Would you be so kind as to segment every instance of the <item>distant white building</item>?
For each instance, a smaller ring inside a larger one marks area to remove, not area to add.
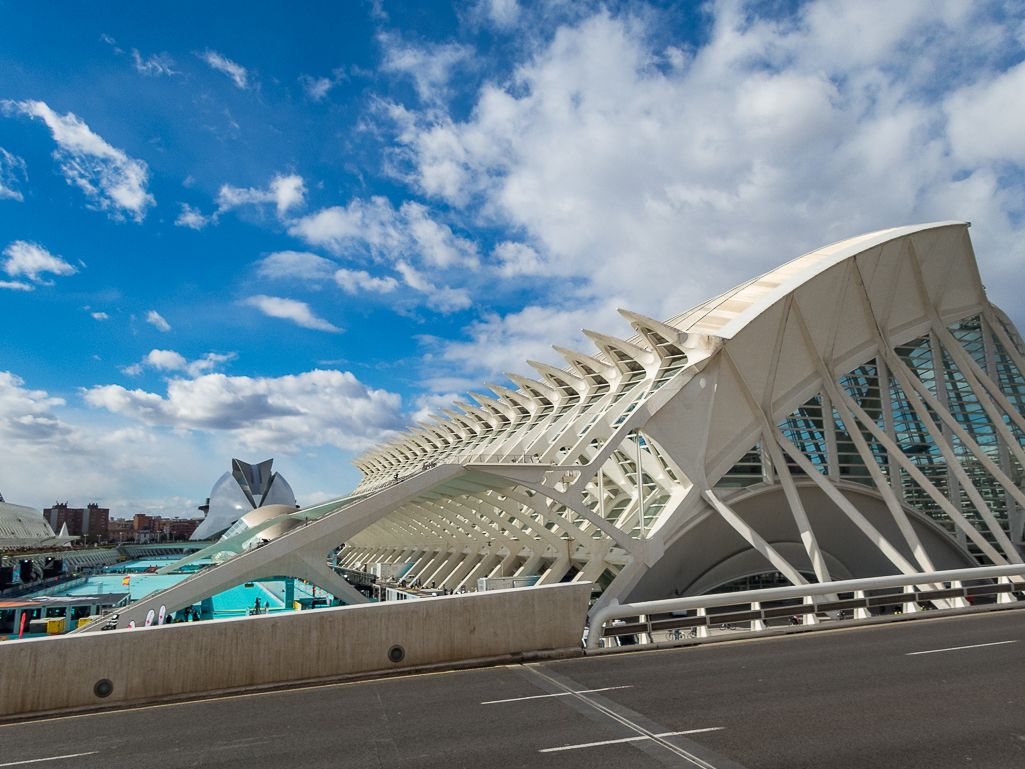
[[[199,508],[207,515],[190,538],[194,541],[211,539],[223,533],[244,515],[257,508],[269,505],[285,505],[296,508],[295,496],[287,481],[279,474],[271,471],[273,458],[257,464],[251,464],[232,458],[232,469],[222,475],[214,485],[206,504]]]
[[[43,516],[41,512],[30,507],[8,503],[0,495],[0,548],[43,547],[62,545],[72,542],[76,537],[68,536],[64,530],[61,537],[57,535]]]

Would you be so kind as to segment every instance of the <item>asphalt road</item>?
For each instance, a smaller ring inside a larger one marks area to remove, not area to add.
[[[485,768],[489,767],[700,766],[708,768],[891,767],[1025,767],[1025,611],[1011,611],[702,646],[324,686],[21,723],[0,726],[0,767],[234,767]]]

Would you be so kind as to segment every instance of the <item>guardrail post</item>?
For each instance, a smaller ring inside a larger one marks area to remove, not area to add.
[[[902,607],[903,614],[910,614],[919,611],[918,603],[914,600],[909,601],[911,602],[905,602]],[[917,597],[916,594],[915,586],[909,585],[904,588],[904,594]]]
[[[806,596],[801,600],[806,604],[812,605],[812,609],[811,613],[802,614],[802,624],[809,625],[819,624],[819,620],[814,611],[814,596]]]
[[[1017,602],[1017,598],[1010,592],[1005,593],[999,593],[997,601],[1000,604],[1005,604]],[[999,577],[999,584],[1011,584],[1012,580],[1008,577]]]
[[[697,638],[709,638],[709,629],[706,623],[701,625],[697,626]],[[706,612],[705,608],[697,608],[697,616],[702,618],[706,617]]]
[[[955,597],[957,598],[950,599],[952,608],[969,608],[971,605],[965,597]],[[951,582],[951,587],[957,589],[963,588],[963,584],[961,580]]]
[[[760,619],[752,620],[752,625],[751,627],[752,631],[758,631],[765,630],[766,626],[764,621]],[[761,602],[753,602],[751,605],[751,611],[761,611]]]
[[[866,607],[854,609],[854,618],[859,620],[862,619],[868,619],[872,616],[870,610]],[[861,600],[865,599],[865,591],[860,590],[854,592],[854,599]]]
[[[651,634],[648,632],[643,632],[638,634],[638,643],[642,645],[652,643]],[[639,623],[644,624],[648,622],[648,615],[640,615],[638,619]],[[647,624],[650,631],[650,623]]]

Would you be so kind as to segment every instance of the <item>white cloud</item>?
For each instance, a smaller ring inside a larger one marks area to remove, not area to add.
[[[32,291],[36,288],[30,284],[18,281],[0,281],[0,288],[13,290]]]
[[[426,302],[429,307],[445,314],[468,308],[472,304],[467,289],[460,288],[456,289],[445,286],[439,288],[411,266],[401,261],[396,264],[396,269],[403,277],[405,283],[413,289],[426,295]]]
[[[159,370],[182,370],[186,369],[188,364],[185,358],[175,351],[154,349],[145,357],[143,362]]]
[[[330,278],[336,266],[332,261],[308,252],[283,251],[273,253],[258,262],[257,274],[261,277],[273,279],[288,278],[300,278],[313,280]]]
[[[125,492],[126,479],[146,476],[151,488],[166,471],[169,451],[177,453],[176,439],[171,438],[158,442],[152,431],[138,426],[111,429],[92,420],[86,430],[67,421],[57,414],[69,411],[64,399],[50,396],[44,391],[27,389],[22,379],[9,372],[0,372],[0,445],[4,445],[3,492],[8,500],[38,506],[63,497],[96,500]],[[193,464],[187,452],[175,461],[176,470]]]
[[[389,276],[382,278],[372,277],[367,271],[356,271],[345,269],[340,269],[335,272],[333,277],[338,285],[347,293],[354,295],[361,290],[379,293],[389,293],[397,288],[398,282],[393,278]]]
[[[217,52],[207,48],[204,52],[196,55],[214,69],[230,77],[235,83],[237,87],[244,90],[249,87],[249,74],[246,69]]]
[[[396,212],[388,198],[374,196],[369,200],[355,199],[344,207],[331,207],[293,222],[289,229],[289,233],[313,245],[322,246],[337,255],[353,255],[367,251],[375,259],[391,261],[418,259],[433,267],[444,268],[459,266],[476,268],[478,263],[477,248],[473,242],[454,234],[449,226],[436,222],[423,204],[405,201]]]
[[[94,312],[90,314],[94,319],[99,320],[105,320],[109,319],[108,313],[102,312]]]
[[[314,314],[306,303],[291,299],[261,295],[250,297],[243,301],[243,304],[257,308],[266,315],[270,317],[289,320],[302,327],[312,329],[340,333],[341,329]]]
[[[4,249],[3,255],[8,257],[2,268],[9,276],[14,277],[21,275],[37,283],[46,283],[40,275],[47,273],[58,275],[69,275],[77,273],[78,269],[69,264],[62,257],[53,255],[40,245],[19,240],[13,242]]]
[[[294,454],[302,446],[333,445],[343,449],[356,450],[372,445],[403,424],[400,414],[401,398],[396,394],[368,388],[347,372],[315,370],[297,375],[273,378],[229,377],[222,374],[210,374],[193,379],[172,379],[168,384],[166,397],[138,389],[130,391],[117,385],[96,386],[82,393],[90,405],[135,419],[147,425],[208,432],[227,431],[240,443],[250,448]]]
[[[278,217],[284,217],[290,209],[305,204],[306,188],[302,177],[294,174],[286,176],[278,174],[273,178],[267,190],[261,190],[254,188],[239,188],[226,184],[222,186],[217,198],[218,208],[215,217],[231,209],[247,204],[276,203]]]
[[[479,18],[485,19],[493,26],[502,31],[510,31],[519,19],[521,10],[516,0],[480,0],[473,9],[473,15]]]
[[[1025,61],[1005,72],[953,93],[946,102],[945,109],[948,119],[948,132],[953,153],[959,159],[972,164],[993,160],[1006,160],[1025,166]]]
[[[467,340],[455,341],[424,338],[426,346],[439,350],[432,362],[435,381],[429,383],[433,389],[451,389],[450,377],[472,373],[487,377],[497,377],[508,370],[536,377],[536,373],[526,364],[526,360],[537,360],[562,367],[566,362],[550,348],[554,344],[575,349],[588,354],[597,354],[594,345],[580,331],[585,327],[628,338],[633,333],[616,311],[619,302],[613,299],[572,309],[531,305],[519,311],[502,316],[496,313],[488,313],[467,328]]]
[[[147,313],[146,322],[155,326],[160,332],[167,332],[171,331],[171,327],[168,323],[159,313],[154,310],[152,310]]]
[[[10,100],[1,102],[6,112],[17,111],[43,120],[50,129],[59,149],[54,154],[68,183],[79,187],[95,208],[106,211],[112,219],[121,220],[127,212],[136,222],[142,222],[149,207],[155,205],[155,199],[147,190],[149,170],[145,162],[131,158],[122,150],[113,147],[96,134],[80,119],[71,112],[61,117],[41,101],[14,102]]]
[[[24,200],[23,194],[16,188],[19,176],[23,180],[27,181],[26,163],[23,159],[8,152],[4,148],[0,148],[0,200],[9,199],[20,201]]]
[[[175,221],[175,225],[187,227],[199,231],[212,221],[212,217],[204,216],[199,209],[193,207],[185,203],[180,203],[181,211],[179,215]]]
[[[380,69],[384,71],[404,74],[412,78],[417,93],[422,101],[426,103],[438,102],[447,95],[449,81],[455,68],[472,57],[472,48],[452,43],[420,47],[405,44],[397,34],[382,34],[379,38],[385,52],[385,58]]]
[[[952,219],[971,220],[977,253],[996,301],[1025,309],[1013,288],[1025,257],[1024,108],[1025,65],[1006,66],[1022,57],[1014,26],[987,17],[996,6],[914,0],[896,4],[813,2],[799,4],[787,19],[765,18],[762,6],[725,0],[706,5],[710,24],[705,42],[695,49],[666,51],[656,12],[639,17],[602,11],[560,27],[546,42],[527,48],[529,54],[504,82],[486,81],[456,115],[438,102],[416,111],[393,103],[388,109],[409,166],[394,165],[403,180],[466,221],[512,233],[536,252],[501,243],[492,251],[502,277],[545,275],[550,298],[539,297],[537,310],[557,329],[584,306],[603,306],[614,295],[623,306],[663,319],[824,243],[894,225]],[[328,209],[292,231],[338,251],[350,247],[359,223],[348,209]],[[472,343],[477,333],[504,340],[503,318],[468,329],[466,364],[503,352]],[[509,365],[521,356],[515,339],[507,346]]]
[[[237,357],[236,353],[221,354],[213,353],[207,353],[196,360],[189,361],[177,351],[169,350],[152,349],[140,362],[122,368],[121,372],[129,376],[137,376],[143,373],[147,367],[162,371],[181,371],[196,377],[208,372],[220,364],[233,360]]]
[[[143,59],[138,50],[133,48],[131,52],[134,63],[135,69],[142,74],[150,76],[168,75],[181,74],[172,69],[175,63],[171,57],[165,52],[154,54],[145,59]]]
[[[527,245],[508,241],[504,241],[494,248],[493,254],[500,262],[499,271],[502,276],[509,278],[517,276],[543,275],[547,273],[548,267],[535,250]]]
[[[324,99],[336,83],[331,79],[324,77],[316,78],[304,74],[297,79],[301,83],[305,96],[312,101],[318,102]]]

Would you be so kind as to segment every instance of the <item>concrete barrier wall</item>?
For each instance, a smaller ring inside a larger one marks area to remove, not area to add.
[[[242,618],[129,629],[49,639],[0,642],[0,717],[151,701],[159,699],[296,682],[551,649],[579,647],[590,597],[590,583],[557,585]],[[105,678],[114,685],[109,697],[99,698],[93,688]],[[388,658],[390,648],[403,646],[405,658],[396,663]]]

